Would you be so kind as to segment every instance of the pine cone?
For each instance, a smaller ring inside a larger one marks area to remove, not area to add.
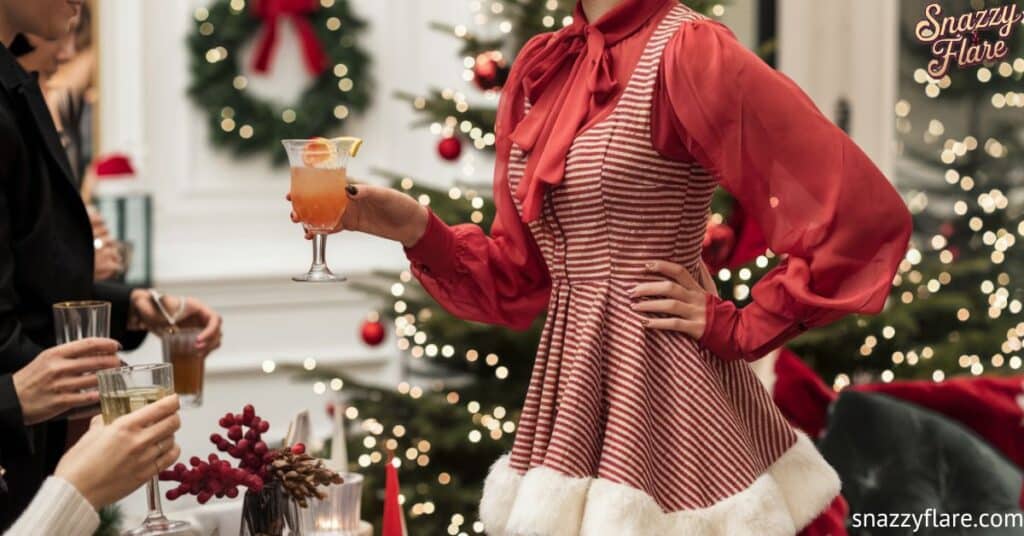
[[[343,483],[341,475],[324,466],[323,461],[305,453],[301,454],[295,454],[288,448],[278,450],[278,457],[271,462],[270,471],[283,486],[285,490],[296,502],[299,506],[304,508],[308,507],[308,499],[314,497],[321,500],[326,498],[326,494],[317,487]]]

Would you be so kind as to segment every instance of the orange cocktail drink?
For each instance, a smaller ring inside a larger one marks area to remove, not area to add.
[[[291,198],[294,212],[307,229],[314,233],[331,232],[337,228],[349,202],[345,189],[347,185],[347,174],[345,168],[331,169],[322,169],[306,167],[292,167],[291,172]]]
[[[339,231],[349,200],[346,190],[348,159],[357,153],[362,141],[357,138],[343,137],[330,139],[322,138],[282,140],[287,152],[291,170],[290,196],[296,219],[302,223],[306,231],[313,235],[313,261],[308,272],[292,279],[301,282],[340,282],[346,279],[342,276],[333,274],[327,266],[325,257],[326,237],[330,233]]]

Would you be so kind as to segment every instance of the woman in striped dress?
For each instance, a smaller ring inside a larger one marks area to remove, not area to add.
[[[791,80],[771,69],[739,43],[729,29],[672,0],[580,0],[572,25],[529,41],[517,58],[499,106],[494,196],[497,214],[489,237],[475,224],[449,226],[401,192],[366,185],[350,188],[353,201],[340,227],[401,241],[419,282],[450,312],[470,320],[524,328],[544,310],[548,313],[512,451],[495,462],[485,483],[480,513],[488,534],[516,536],[792,535],[812,521],[840,492],[840,479],[808,438],[787,423],[747,365],[802,332],[852,313],[876,313],[882,309],[909,241],[911,218],[899,195],[863,152],[824,116]],[[712,190],[725,186],[757,221],[781,262],[752,287],[752,302],[741,309],[719,297],[700,255]]]

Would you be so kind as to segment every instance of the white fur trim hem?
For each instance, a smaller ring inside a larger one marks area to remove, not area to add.
[[[646,492],[600,478],[571,478],[546,467],[534,467],[522,476],[509,467],[508,455],[503,456],[494,463],[486,480],[480,505],[480,516],[490,536],[757,536],[792,536],[822,513],[840,492],[841,483],[837,473],[823,458],[805,434],[796,429],[798,441],[748,488],[709,507],[665,514]]]

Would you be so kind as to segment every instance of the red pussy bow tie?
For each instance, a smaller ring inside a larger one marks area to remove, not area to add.
[[[523,60],[518,79],[510,80],[505,97],[514,104],[506,107],[512,117],[499,118],[499,128],[509,122],[510,139],[529,155],[527,166],[514,195],[522,202],[523,221],[531,221],[539,217],[545,188],[559,184],[563,180],[567,154],[588,113],[591,103],[600,106],[617,93],[619,85],[613,73],[609,47],[635,32],[667,3],[676,0],[626,0],[593,24],[587,24],[581,5],[577,4],[572,24],[552,34]],[[572,65],[569,74],[557,95],[546,94],[552,82],[561,74],[567,63]],[[535,106],[542,99],[554,99],[534,108],[518,121],[514,116],[521,113],[524,96]]]

